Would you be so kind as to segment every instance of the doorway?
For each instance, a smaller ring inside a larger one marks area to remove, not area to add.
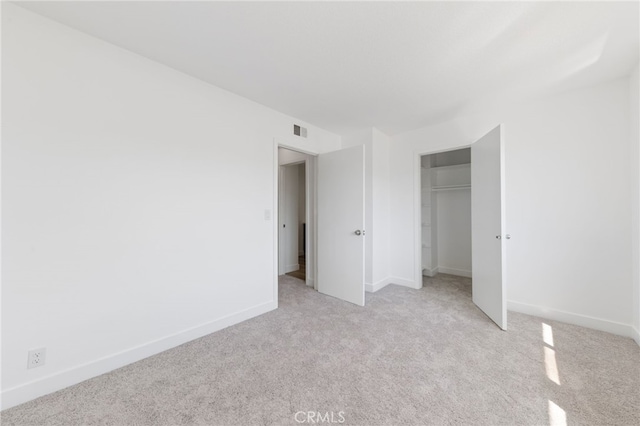
[[[278,147],[278,276],[285,275],[299,279],[310,287],[315,287],[314,261],[315,227],[314,179],[313,172],[315,164],[315,157],[311,155],[285,148]]]
[[[471,148],[464,148],[455,150],[421,156],[421,189],[422,201],[421,206],[422,276],[433,277],[440,273],[469,278],[472,278],[471,214]]]
[[[505,240],[512,238],[506,232],[504,196],[505,192],[503,134],[503,125],[499,125],[471,144],[453,150],[416,153],[415,184],[415,207],[414,226],[416,238],[415,263],[420,285],[424,276],[436,276],[440,272],[471,278],[472,302],[503,330],[507,327]],[[464,191],[470,192],[470,197],[464,196]]]
[[[420,158],[421,207],[422,273],[424,286],[430,291],[436,291],[449,297],[457,299],[461,298],[472,299],[471,195],[471,158],[470,147],[455,150],[425,155]]]
[[[274,197],[273,202],[279,212],[284,201],[280,196],[283,168],[280,166],[305,162],[306,214],[304,246],[306,284],[319,292],[364,307],[365,285],[364,281],[365,237],[364,223],[365,205],[364,201],[365,179],[365,145],[360,145],[322,153],[313,153],[274,141]],[[277,212],[273,221],[274,243],[274,300],[278,300],[278,285],[280,278],[286,277],[286,266],[282,262],[280,242],[285,240],[282,233],[288,226],[279,222],[280,216]],[[271,220],[270,210],[265,210],[265,220]]]
[[[306,256],[305,243],[307,238],[306,233],[306,180],[305,171],[307,166],[303,163],[280,165],[279,216],[279,224],[280,228],[279,237],[279,275],[285,274],[306,282]]]

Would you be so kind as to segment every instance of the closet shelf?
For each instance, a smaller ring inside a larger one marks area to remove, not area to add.
[[[434,186],[432,187],[432,191],[456,190],[461,189],[467,189],[471,188],[471,184],[465,184],[461,185],[450,185]]]
[[[463,163],[461,164],[452,165],[440,166],[435,166],[428,169],[427,170],[437,171],[442,170],[452,169],[465,168],[470,168],[471,164],[469,163]]]

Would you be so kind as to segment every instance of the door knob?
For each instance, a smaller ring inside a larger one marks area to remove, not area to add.
[[[497,235],[496,238],[497,239],[501,239],[502,238],[501,235]]]
[[[505,238],[507,239],[511,239],[511,238],[510,234],[506,234]]]
[[[355,233],[355,235],[359,236],[361,235],[365,235],[365,231],[364,230],[360,231],[362,230],[356,230]]]

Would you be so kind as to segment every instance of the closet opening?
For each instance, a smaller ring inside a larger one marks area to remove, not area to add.
[[[421,264],[424,285],[454,285],[471,299],[472,257],[471,236],[472,232],[471,215],[471,148],[463,148],[454,150],[421,156],[421,231],[422,245]]]

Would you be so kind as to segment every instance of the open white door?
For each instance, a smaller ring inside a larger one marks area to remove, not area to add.
[[[472,295],[474,303],[503,330],[507,329],[506,286],[504,279],[504,232],[503,198],[504,194],[501,127],[499,125],[471,146],[472,229]]]
[[[364,267],[364,146],[357,146],[324,154],[318,156],[317,237],[318,256],[317,271],[317,288],[319,292],[362,306],[365,300]]]

